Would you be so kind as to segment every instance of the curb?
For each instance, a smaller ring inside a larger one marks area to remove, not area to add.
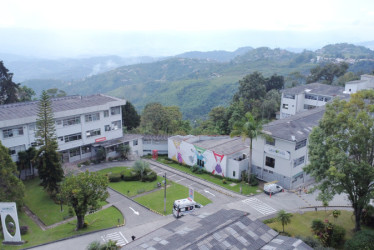
[[[193,178],[200,179],[198,180],[203,182],[204,183],[199,182],[199,184],[210,188],[218,192],[231,197],[235,197],[235,195],[240,196],[238,197],[242,196],[246,198],[253,196],[255,196],[255,194],[253,195],[245,195],[234,192],[228,189],[219,185],[210,182],[209,183],[209,185],[205,183],[206,182],[208,182],[204,179],[201,178],[182,171],[178,170],[163,163],[158,162],[158,161],[146,159],[149,163],[157,167],[163,168],[169,171],[177,174],[182,173],[188,175],[186,178],[192,181],[194,181]],[[224,189],[224,190],[229,192],[227,193],[214,187],[218,187]],[[160,165],[158,165],[154,164],[154,162],[158,164]],[[235,193],[233,194],[230,193],[230,192]],[[213,187],[211,186],[210,185],[213,185]]]

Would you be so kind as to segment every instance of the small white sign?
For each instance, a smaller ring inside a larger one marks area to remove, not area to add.
[[[264,150],[266,153],[283,158],[287,160],[291,159],[290,158],[290,153],[287,151],[283,150],[267,145],[265,145]]]

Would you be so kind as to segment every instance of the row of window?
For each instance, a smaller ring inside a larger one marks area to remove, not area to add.
[[[115,121],[110,124],[112,125],[105,125],[105,131],[111,131],[121,129],[121,120],[117,121]]]
[[[5,129],[3,131],[3,138],[8,138],[13,137],[20,136],[24,134],[23,131],[23,127],[15,127],[17,128]]]
[[[299,158],[294,160],[294,167],[296,167],[304,163],[305,161],[305,156],[303,156]]]
[[[305,94],[305,99],[315,100],[327,102],[331,100],[331,97],[317,96],[318,95]]]

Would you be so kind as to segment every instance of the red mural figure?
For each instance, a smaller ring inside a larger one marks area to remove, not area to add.
[[[222,155],[218,154],[214,152],[213,151],[216,162],[216,164],[215,168],[212,172],[212,174],[215,174],[216,170],[218,174],[222,174],[223,178],[224,176],[221,165],[220,165],[224,156],[225,155]]]

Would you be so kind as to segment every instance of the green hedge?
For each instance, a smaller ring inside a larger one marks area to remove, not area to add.
[[[122,177],[121,173],[110,173],[109,175],[108,173],[108,178],[110,182],[117,182],[121,181]]]

